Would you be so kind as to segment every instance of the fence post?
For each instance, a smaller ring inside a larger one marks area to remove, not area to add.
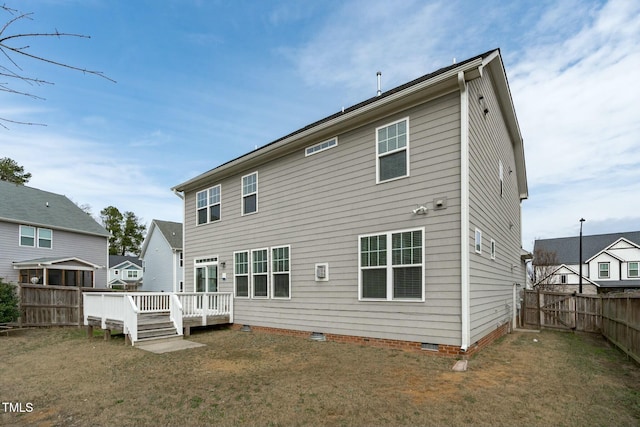
[[[536,305],[537,309],[537,329],[540,330],[541,328],[542,318],[543,314],[541,310],[541,304],[540,300],[541,296],[540,289],[538,286],[537,291],[537,299],[536,297],[537,303]]]

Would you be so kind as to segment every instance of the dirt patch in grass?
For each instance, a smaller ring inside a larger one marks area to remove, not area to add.
[[[96,425],[148,426],[233,425],[450,425],[640,425],[640,368],[598,336],[553,332],[509,334],[471,359],[466,372],[451,372],[455,360],[414,353],[259,333],[224,330],[200,330],[189,338],[207,346],[171,353],[153,354],[125,345],[121,336],[106,342],[99,338],[87,340],[83,329],[35,329],[0,338],[0,399],[4,402],[31,404],[34,410],[17,413],[0,405],[0,425],[73,426]]]

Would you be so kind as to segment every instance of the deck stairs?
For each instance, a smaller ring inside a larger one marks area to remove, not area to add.
[[[159,341],[174,340],[180,340],[184,337],[179,334],[174,324],[171,320],[169,313],[145,313],[139,315],[138,324],[138,340],[133,344],[137,346],[146,344],[144,343],[155,343]]]

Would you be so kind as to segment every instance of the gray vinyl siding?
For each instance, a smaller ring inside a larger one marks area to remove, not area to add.
[[[144,259],[144,267],[143,284],[140,290],[147,292],[173,292],[174,269],[174,265],[175,261],[173,252],[167,241],[162,235],[158,227],[155,227],[149,240]]]
[[[220,291],[233,292],[233,252],[290,245],[291,269],[291,300],[235,298],[234,322],[241,324],[309,331],[455,345],[460,345],[460,117],[459,94],[451,93],[430,102],[339,134],[337,147],[305,158],[304,148],[325,139],[302,145],[287,155],[264,164],[241,171],[220,181],[210,182],[185,194],[185,291],[194,289],[194,257],[218,256],[227,266],[219,269]],[[425,302],[375,302],[358,300],[358,273],[359,235],[425,227]],[[409,116],[410,132],[410,177],[376,185],[375,128]],[[222,220],[214,223],[196,226],[196,192],[221,183]],[[258,171],[258,213],[241,217],[241,176]],[[420,205],[432,205],[433,199],[447,197],[447,209],[435,211],[431,208],[427,215],[414,215],[411,211]],[[326,282],[315,282],[313,266],[317,263],[328,263],[330,280]]]
[[[95,288],[106,288],[107,278],[108,252],[107,237],[97,236],[53,229],[52,249],[19,246],[19,231],[20,223],[0,222],[0,277],[13,283],[17,283],[19,277],[18,270],[13,269],[12,262],[25,261],[38,258],[65,257],[75,257],[103,267],[95,271]]]
[[[470,199],[470,304],[471,338],[472,343],[511,319],[514,282],[522,284],[524,276],[523,267],[519,256],[521,249],[521,226],[520,203],[517,181],[515,170],[516,166],[512,144],[499,106],[493,91],[490,73],[487,69],[483,77],[469,83],[470,135]],[[482,231],[482,254],[475,253],[474,236],[476,227]],[[500,196],[499,183],[499,161],[503,164],[504,183],[503,196]],[[491,259],[490,239],[495,240],[497,249],[495,261]],[[489,112],[485,115],[479,97],[483,95]]]

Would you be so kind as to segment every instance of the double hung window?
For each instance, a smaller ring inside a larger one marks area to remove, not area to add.
[[[411,230],[360,236],[359,241],[359,261],[360,265],[359,284],[360,291],[359,300],[424,300],[424,229]]]
[[[20,246],[26,246],[51,249],[52,248],[53,232],[51,229],[43,228],[37,228],[32,226],[20,225]]]
[[[257,212],[258,208],[258,172],[253,173],[242,177],[242,214],[244,215]]]
[[[273,298],[290,298],[290,269],[289,246],[281,247],[272,248],[272,266]]]
[[[638,278],[640,270],[639,271],[640,263],[638,262],[629,262],[628,265],[628,277],[631,278]]]
[[[610,263],[608,262],[602,262],[598,263],[598,278],[601,279],[606,279],[610,278]]]
[[[197,212],[197,225],[199,225],[217,221],[221,219],[221,186],[217,184],[217,186],[198,192],[196,196]]]
[[[377,165],[377,182],[382,182],[398,178],[409,176],[409,119],[406,118],[385,126],[380,127],[376,129]]]
[[[243,252],[234,252],[234,271],[235,285],[236,297],[249,297],[249,252],[243,250]]]
[[[252,250],[252,273],[253,295],[254,298],[268,298],[268,250],[266,249]]]

